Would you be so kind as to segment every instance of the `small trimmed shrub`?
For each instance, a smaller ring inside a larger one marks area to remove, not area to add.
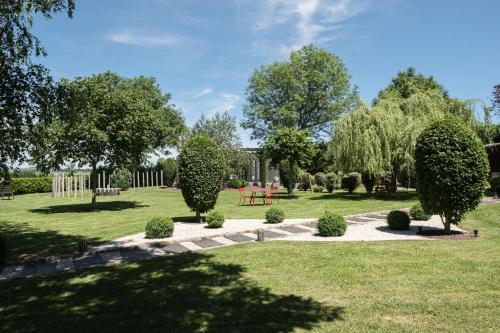
[[[39,193],[52,192],[52,177],[34,177],[32,178],[12,178],[11,181],[12,187],[14,194],[20,194]]]
[[[114,172],[111,177],[111,182],[112,186],[124,190],[128,189],[131,185],[132,181],[132,175],[129,171],[124,169],[121,169]]]
[[[283,209],[275,207],[273,207],[268,210],[267,210],[265,215],[266,221],[266,223],[273,224],[279,223],[283,222],[285,215]]]
[[[245,187],[247,183],[246,180],[242,179],[231,179],[226,182],[227,187],[237,189],[243,187]]]
[[[310,189],[310,186],[314,186],[316,183],[315,179],[312,175],[308,173],[304,173],[300,178],[299,190],[300,189],[305,191]]]
[[[359,173],[355,172],[351,172],[343,177],[342,180],[342,188],[347,190],[349,193],[353,193],[356,188],[358,188],[361,183],[361,178]]]
[[[215,210],[207,214],[205,219],[207,223],[209,228],[221,228],[223,225],[225,219],[223,213],[219,211]]]
[[[299,169],[295,164],[292,174],[290,174],[290,172],[287,161],[282,161],[279,165],[279,175],[281,182],[284,188],[289,188],[294,189],[296,185],[297,180],[298,180]]]
[[[320,172],[319,172],[315,174],[314,177],[316,185],[324,187],[326,184],[326,177],[324,173]]]
[[[344,217],[338,214],[330,212],[325,212],[323,216],[318,219],[317,227],[320,235],[325,237],[336,236],[343,236],[347,228],[347,223]]]
[[[0,236],[0,265],[4,265],[7,263],[8,257],[8,248],[6,239],[1,235]]]
[[[361,174],[361,180],[367,192],[370,193],[374,190],[373,189],[380,179],[375,175],[373,173],[365,172]]]
[[[425,221],[429,220],[432,216],[432,214],[430,214],[424,211],[420,203],[417,203],[412,207],[410,211],[410,215],[414,220]]]
[[[337,180],[337,175],[334,173],[327,173],[325,177],[325,185],[328,192],[331,193],[334,191],[336,182]]]
[[[313,191],[316,193],[320,193],[324,191],[324,187],[323,186],[319,186],[317,185],[313,187]]]
[[[490,185],[491,189],[495,195],[500,196],[500,177],[493,177],[490,181]]]
[[[163,238],[171,237],[173,233],[174,229],[174,223],[172,219],[168,217],[164,216],[158,216],[160,217],[155,217],[148,221],[145,228],[146,238],[152,239]]]
[[[393,210],[388,214],[387,221],[390,229],[395,230],[405,230],[409,229],[410,222],[410,218],[408,214],[404,211],[397,210]]]

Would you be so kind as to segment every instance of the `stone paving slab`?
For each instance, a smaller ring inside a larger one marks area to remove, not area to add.
[[[187,241],[185,242],[181,242],[177,244],[179,244],[186,248],[190,251],[198,251],[204,248],[192,242],[187,242]]]
[[[245,235],[240,234],[236,234],[234,235],[225,235],[224,237],[238,243],[241,243],[253,241],[256,239]]]
[[[346,220],[352,221],[359,222],[372,222],[373,220],[374,219],[360,217],[354,216],[356,217],[350,217]]]
[[[56,271],[62,271],[69,270],[74,268],[73,260],[70,258],[66,258],[68,259],[62,259],[57,261],[56,264]]]
[[[203,248],[208,248],[222,246],[223,244],[218,242],[214,240],[209,238],[204,238],[206,239],[196,240],[198,241],[193,241],[193,243]]]
[[[112,252],[103,252],[98,254],[105,263],[114,264],[120,263],[123,262],[123,258],[120,252],[119,251],[116,251]]]
[[[49,275],[57,272],[57,264],[56,262],[52,262],[50,263],[45,263],[37,264],[35,267],[35,275]]]
[[[102,265],[106,262],[98,255],[90,255],[92,256],[87,256],[79,258],[77,258],[73,260],[73,264],[75,265],[75,268],[84,268],[97,266]]]
[[[264,233],[264,237],[267,238],[279,238],[287,236],[283,233],[280,233],[272,231],[265,230]]]
[[[180,244],[176,243],[172,244],[170,244],[162,248],[163,252],[176,253],[176,254],[188,252],[190,251],[190,249]]]
[[[151,254],[149,251],[141,250],[123,250],[121,251],[120,251],[124,261],[128,262],[133,261],[141,261],[149,259],[153,256]]]
[[[302,227],[292,226],[288,226],[286,227],[282,227],[281,229],[288,232],[293,233],[304,233],[310,231]]]
[[[367,215],[366,216],[366,217],[374,219],[380,219],[385,220],[387,217],[387,215],[379,214],[369,214]]]
[[[218,236],[218,237],[211,238],[215,241],[223,245],[233,245],[237,243],[237,242],[234,241],[229,239],[222,236]]]

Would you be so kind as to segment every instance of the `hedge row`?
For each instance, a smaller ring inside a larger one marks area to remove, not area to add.
[[[34,178],[14,178],[9,182],[11,182],[14,194],[22,194],[35,193],[52,192],[52,177],[36,177]]]

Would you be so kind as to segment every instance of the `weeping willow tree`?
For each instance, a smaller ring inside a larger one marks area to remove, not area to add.
[[[378,100],[376,104],[371,108],[361,102],[354,111],[340,119],[335,125],[332,142],[329,147],[329,157],[336,168],[344,172],[358,171],[364,173],[375,174],[390,171],[394,191],[396,187],[396,173],[404,167],[412,169],[414,165],[414,155],[417,137],[432,121],[451,113],[458,116],[471,126],[476,123],[473,111],[468,102],[446,98],[436,93],[417,93],[407,98],[390,97]]]

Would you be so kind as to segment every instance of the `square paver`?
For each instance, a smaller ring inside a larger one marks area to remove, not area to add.
[[[22,277],[22,272],[24,268],[24,266],[5,266],[2,272],[1,279],[7,280],[16,278],[21,277]]]
[[[253,241],[256,240],[253,238],[245,235],[239,234],[235,234],[233,235],[225,235],[224,237],[229,239],[235,242],[241,243]]]
[[[143,250],[125,250],[120,252],[123,258],[123,260],[128,262],[133,261],[141,261],[149,259],[152,257],[150,252]]]
[[[372,222],[373,220],[374,219],[359,217],[349,217],[348,220],[358,222]]]
[[[121,263],[123,260],[123,258],[120,252],[119,251],[116,251],[112,252],[103,252],[98,254],[105,263],[114,264]]]
[[[366,216],[366,217],[374,219],[386,219],[387,217],[387,215],[377,214],[369,214],[364,216]]]
[[[196,240],[198,241],[193,241],[193,243],[203,248],[208,248],[221,246],[224,245],[214,240],[209,238],[204,238],[206,239]]]
[[[57,270],[57,263],[55,262],[51,262],[47,263],[43,263],[35,265],[35,274],[38,275],[47,275],[55,273]]]
[[[306,229],[294,226],[285,226],[287,227],[282,227],[281,229],[288,232],[293,233],[304,233],[310,231]]]
[[[302,225],[312,228],[317,228],[317,222],[307,222],[309,223],[305,223]]]
[[[105,263],[103,259],[98,255],[90,255],[92,256],[87,256],[79,258],[74,259],[73,262],[76,268],[83,268],[92,267],[104,264]]]
[[[56,271],[62,271],[69,270],[74,268],[73,260],[70,258],[66,258],[68,259],[62,259],[57,261],[56,264]]]
[[[267,238],[277,238],[284,237],[287,236],[283,233],[273,232],[275,231],[264,230],[264,237]]]
[[[190,249],[178,243],[172,243],[162,248],[162,249],[164,252],[173,253],[177,253],[175,254],[190,252]]]

